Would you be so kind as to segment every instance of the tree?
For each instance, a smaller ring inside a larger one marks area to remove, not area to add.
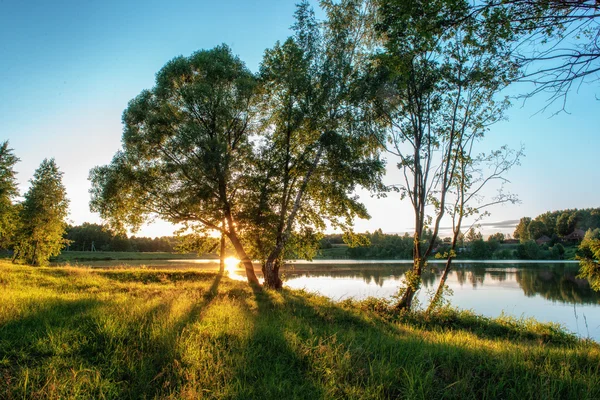
[[[252,162],[253,154],[251,138],[257,123],[255,104],[258,82],[241,60],[233,55],[228,47],[223,45],[210,50],[201,50],[188,57],[177,57],[166,64],[157,74],[155,88],[144,91],[130,102],[123,115],[123,149],[116,154],[110,165],[93,168],[89,176],[92,183],[90,208],[98,213],[114,228],[122,231],[125,225],[137,229],[146,220],[157,216],[174,223],[183,223],[188,227],[207,235],[212,231],[220,232],[227,236],[245,268],[248,282],[258,284],[251,259],[244,249],[237,220],[240,199],[247,195],[245,172]]]
[[[528,237],[532,240],[536,240],[542,236],[547,234],[548,230],[545,224],[541,221],[536,218],[529,223],[527,227]]]
[[[402,198],[409,198],[414,209],[415,223],[413,254],[414,267],[406,276],[406,286],[397,307],[401,309],[410,309],[414,295],[420,287],[421,275],[439,233],[439,225],[445,214],[447,206],[447,194],[452,186],[462,147],[473,137],[480,141],[491,124],[500,119],[507,104],[497,98],[498,92],[508,84],[516,70],[506,51],[511,32],[493,21],[472,13],[468,1],[448,0],[400,2],[383,0],[378,2],[380,15],[377,29],[381,36],[385,51],[376,57],[373,78],[375,82],[374,103],[388,129],[387,150],[400,159],[398,166],[404,172],[405,183],[395,186],[401,193]],[[432,227],[432,239],[426,246],[422,241],[424,229]]]
[[[506,239],[505,234],[500,232],[498,232],[489,236],[487,240],[488,242],[495,241],[499,243],[504,243],[504,242]]]
[[[62,183],[63,173],[59,171],[54,159],[44,159],[35,173],[29,189],[25,195],[20,214],[21,226],[17,236],[14,259],[23,260],[29,264],[37,266],[45,264],[50,257],[58,255],[66,242],[63,237],[67,226],[65,220],[68,214],[69,201],[66,195],[66,190]]]
[[[13,245],[15,233],[17,229],[18,217],[18,205],[15,204],[15,198],[19,195],[15,169],[14,168],[15,164],[20,161],[13,153],[13,149],[10,150],[8,141],[4,141],[0,146],[0,248],[6,249]]]
[[[251,186],[258,189],[246,199],[249,231],[252,232],[254,255],[261,260],[265,286],[277,289],[282,286],[279,271],[286,254],[292,254],[309,259],[318,249],[319,232],[325,228],[325,221],[345,231],[350,230],[355,217],[367,218],[368,214],[364,206],[354,194],[356,185],[376,189],[383,172],[383,163],[378,159],[379,144],[371,135],[364,117],[364,100],[353,91],[366,58],[363,52],[368,39],[369,13],[361,1],[345,0],[335,4],[329,1],[321,2],[327,17],[320,25],[307,1],[300,2],[297,10],[294,36],[266,51],[260,70],[263,98],[262,106],[264,143],[255,168],[249,171],[249,178],[254,182]]]
[[[524,218],[521,218],[514,231],[513,236],[516,239],[520,240],[521,244],[528,240],[530,239],[528,230],[527,229],[531,221],[531,218],[527,217],[522,217]]]
[[[600,291],[600,229],[589,230],[587,231],[585,236],[579,247],[579,253],[577,256],[580,262],[580,269],[578,277],[588,280],[593,290]]]
[[[450,248],[441,256],[446,258],[446,263],[435,293],[427,310],[428,313],[440,305],[446,288],[445,284],[452,265],[453,259],[456,255],[456,248],[462,234],[461,230],[464,218],[471,217],[475,218],[469,231],[471,246],[471,256],[476,259],[488,258],[499,248],[499,242],[494,237],[505,238],[501,233],[490,236],[487,243],[483,241],[480,233],[475,233],[473,226],[490,213],[486,209],[490,206],[509,202],[514,203],[518,201],[517,196],[504,192],[503,187],[508,181],[503,175],[514,166],[519,165],[519,161],[523,154],[522,148],[517,152],[504,147],[487,155],[481,154],[475,157],[470,156],[473,148],[472,138],[459,147],[458,166],[453,181],[454,202],[450,204],[448,212],[452,220],[452,228],[453,234]],[[499,183],[496,196],[491,199],[486,199],[481,193],[483,189],[495,183]]]

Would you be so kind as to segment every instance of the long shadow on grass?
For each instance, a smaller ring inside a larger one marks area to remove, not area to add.
[[[211,286],[204,292],[196,303],[166,330],[159,337],[148,338],[145,342],[150,344],[144,350],[144,358],[137,363],[134,371],[135,375],[127,378],[130,384],[125,395],[130,398],[161,398],[172,392],[177,392],[184,383],[184,379],[181,375],[181,357],[178,340],[185,329],[191,325],[201,321],[203,313],[218,295],[218,287],[223,276],[222,274],[214,274]],[[163,316],[168,316],[172,304],[168,304],[163,311]],[[192,280],[199,280],[197,275],[191,275]],[[212,275],[203,273],[203,277]],[[178,275],[177,280],[182,279]]]
[[[281,321],[286,317],[280,306],[274,302],[272,296],[277,294],[258,288],[253,288],[254,299],[258,308],[254,314],[253,330],[244,348],[242,360],[236,367],[233,379],[237,388],[234,398],[243,399],[316,399],[323,398],[322,390],[310,379],[309,372],[310,366],[307,360],[300,355],[293,349],[288,337],[286,337]]]

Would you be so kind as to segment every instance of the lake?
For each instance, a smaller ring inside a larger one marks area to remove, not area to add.
[[[587,281],[576,278],[578,271],[578,263],[560,263],[509,261],[496,262],[456,262],[446,283],[454,293],[449,299],[453,306],[464,309],[470,309],[477,313],[496,318],[503,313],[517,317],[534,318],[540,321],[558,323],[581,337],[589,337],[600,342],[600,294],[591,289]],[[297,261],[286,265],[283,271],[286,287],[316,292],[336,300],[350,298],[363,299],[370,296],[388,298],[396,294],[405,272],[411,268],[410,262],[388,261],[319,260],[314,262]],[[418,294],[419,301],[426,306],[439,281],[444,264],[431,262],[423,276],[423,285]],[[175,267],[188,268],[192,266],[214,269],[215,260],[170,260],[166,261],[154,261],[122,262],[128,264],[142,264],[151,267]],[[245,280],[243,270],[233,268],[228,271],[231,278]]]

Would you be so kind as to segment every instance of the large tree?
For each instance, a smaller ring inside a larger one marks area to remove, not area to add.
[[[91,210],[98,212],[112,227],[122,230],[126,226],[137,228],[149,218],[157,216],[174,223],[182,223],[206,234],[212,231],[221,232],[229,238],[245,268],[249,283],[258,283],[251,260],[244,248],[237,219],[238,203],[247,193],[245,171],[251,167],[253,152],[251,139],[256,124],[255,101],[257,90],[257,80],[240,59],[233,55],[228,47],[224,45],[210,50],[199,51],[188,57],[180,56],[167,63],[157,74],[155,88],[144,91],[130,102],[123,115],[123,149],[115,155],[111,164],[94,168],[91,172],[92,190]]]
[[[447,206],[447,195],[458,167],[459,150],[471,136],[480,141],[491,124],[501,119],[506,103],[498,99],[498,93],[511,79],[516,70],[509,57],[507,44],[512,32],[479,14],[473,14],[468,2],[459,0],[413,1],[409,2],[380,0],[378,29],[385,51],[376,56],[373,77],[375,91],[373,95],[375,105],[388,127],[387,150],[399,159],[398,165],[405,178],[404,183],[397,185],[402,197],[410,199],[414,212],[414,224],[413,269],[406,274],[406,286],[397,307],[403,309],[410,309],[414,295],[420,287],[421,277],[428,256],[432,253]],[[423,234],[428,227],[432,228],[432,240],[424,241]]]
[[[15,260],[23,260],[29,264],[37,266],[45,264],[50,257],[58,255],[65,244],[64,235],[67,227],[66,220],[68,213],[69,200],[67,199],[66,190],[62,182],[63,173],[58,169],[54,159],[44,159],[35,173],[29,189],[25,195],[20,212],[20,225],[15,248]]]
[[[9,143],[6,141],[0,145],[0,248],[10,248],[13,244],[14,236],[17,228],[18,218],[18,205],[14,202],[19,193],[14,166],[20,159],[13,154],[13,149],[9,148]]]
[[[249,207],[253,226],[258,229],[253,236],[257,257],[262,260],[266,287],[281,288],[279,269],[287,254],[293,252],[296,256],[309,257],[318,244],[318,233],[325,228],[325,221],[342,230],[350,230],[354,216],[368,217],[366,210],[354,193],[357,185],[377,189],[384,167],[378,157],[379,145],[369,133],[364,107],[364,99],[355,95],[356,85],[363,68],[369,43],[371,10],[363,1],[344,0],[336,4],[325,0],[322,4],[327,18],[319,24],[307,1],[299,4],[296,14],[295,35],[266,52],[260,71],[263,97],[262,107],[264,144],[257,167],[251,176],[257,189]]]

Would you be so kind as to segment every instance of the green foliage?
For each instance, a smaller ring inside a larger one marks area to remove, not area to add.
[[[407,234],[403,235],[391,234],[385,234],[379,229],[371,234],[367,233],[364,235],[368,241],[368,243],[353,247],[348,248],[347,252],[349,257],[355,259],[411,259],[412,257],[414,238]]]
[[[6,141],[0,145],[0,248],[6,249],[14,246],[15,234],[18,229],[19,217],[18,219],[19,205],[15,204],[15,198],[19,195],[15,169],[14,168],[15,164],[20,161],[13,153],[13,150],[8,147],[9,143]]]
[[[523,242],[517,246],[516,253],[517,258],[525,260],[535,260],[540,259],[541,253],[540,247],[538,246],[536,242],[532,240],[527,241]]]
[[[398,188],[402,198],[409,197],[415,214],[415,231],[416,245],[413,253],[415,274],[420,275],[423,269],[422,260],[428,257],[436,245],[440,222],[449,209],[460,203],[455,216],[480,213],[477,207],[460,200],[460,190],[471,189],[470,197],[477,197],[477,186],[489,181],[472,175],[475,156],[471,157],[470,150],[475,142],[480,142],[493,123],[501,119],[508,103],[498,98],[497,94],[510,80],[517,69],[506,50],[510,33],[484,14],[472,13],[468,1],[447,0],[402,2],[382,0],[378,2],[378,18],[376,28],[381,40],[383,49],[375,58],[369,80],[374,109],[381,115],[387,134],[387,150],[399,158],[398,167],[402,171],[406,181]],[[434,231],[428,247],[421,248],[419,244],[424,232],[429,226]],[[408,290],[399,307],[409,308],[414,292]],[[490,156],[482,156],[480,161],[487,163]],[[492,158],[499,154],[492,152]]]
[[[112,228],[123,231],[125,225],[136,228],[154,214],[174,223],[202,223],[209,228],[219,228],[227,205],[234,209],[238,198],[233,194],[241,188],[243,179],[241,175],[251,154],[250,134],[254,124],[252,102],[256,92],[256,79],[239,59],[233,55],[226,45],[209,50],[198,51],[189,57],[177,57],[166,64],[156,75],[156,85],[153,89],[144,91],[130,102],[123,115],[123,149],[116,154],[110,165],[93,168],[90,174],[92,199],[90,205],[92,210],[99,212]]]
[[[579,247],[579,251],[577,257],[580,261],[580,277],[589,281],[591,287],[596,291],[600,291],[600,229],[596,229],[587,231],[585,236]]]
[[[563,245],[559,243],[556,243],[555,245],[550,248],[551,255],[553,259],[564,259],[565,249]]]
[[[504,234],[500,232],[498,232],[489,236],[487,240],[491,242],[491,241],[495,241],[501,244],[506,240],[506,238]]]
[[[540,220],[534,219],[528,224],[527,229],[527,237],[532,240],[536,240],[542,236],[549,234],[546,224]]]
[[[58,255],[66,243],[64,236],[67,224],[65,220],[68,214],[68,208],[69,202],[66,196],[66,190],[62,183],[62,175],[55,163],[54,159],[44,159],[34,174],[30,188],[25,195],[20,212],[21,225],[17,237],[17,243],[15,247],[15,258],[36,266],[45,264],[50,257]]]
[[[520,219],[520,220],[514,231],[513,236],[514,238],[520,240],[522,244],[530,239],[529,235],[529,231],[527,229],[532,219],[528,217],[524,217]]]
[[[576,229],[580,229],[584,231],[591,229],[600,228],[600,208],[590,208],[586,209],[571,209],[551,211],[539,215],[532,219],[528,217],[521,218],[521,219],[515,230],[514,237],[523,241],[531,239],[534,240],[543,235],[554,237],[554,234],[559,239],[570,234]],[[530,236],[529,226],[533,223],[531,230],[535,237]]]

